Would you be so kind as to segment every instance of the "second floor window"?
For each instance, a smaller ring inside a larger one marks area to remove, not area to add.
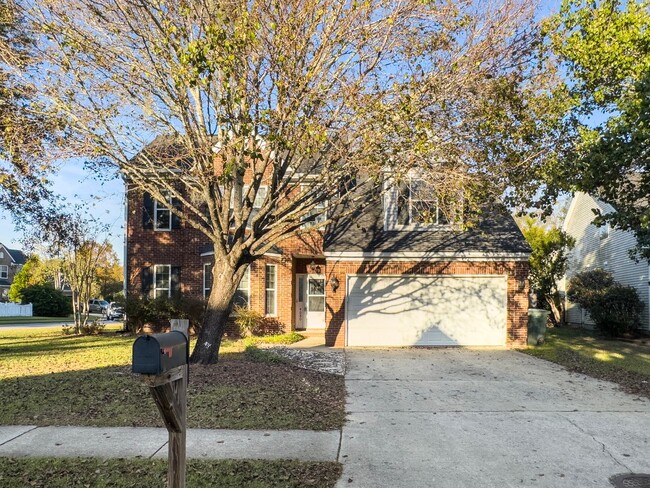
[[[398,186],[397,217],[397,224],[400,226],[408,226],[416,228],[420,227],[449,226],[448,214],[450,205],[444,205],[444,202],[437,195],[433,184],[425,180],[418,178],[409,178]]]
[[[8,279],[8,266],[6,265],[0,265],[0,279]]]
[[[301,219],[305,222],[304,226],[310,226],[319,227],[322,223],[326,221],[327,217],[327,202],[323,200],[316,203],[308,214]],[[308,190],[310,185],[306,184],[300,184],[300,191],[304,192]]]
[[[168,202],[162,203],[156,200],[154,202],[154,230],[171,230],[172,226],[171,199],[168,199]]]

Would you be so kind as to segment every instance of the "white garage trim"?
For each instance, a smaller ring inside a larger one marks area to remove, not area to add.
[[[345,346],[406,346],[410,345],[471,346],[505,346],[507,341],[507,327],[508,275],[504,274],[347,274],[345,294]],[[359,299],[354,301],[354,288],[359,278],[366,281],[362,285],[370,285],[367,292],[357,290]],[[383,286],[389,286],[396,278],[404,281],[394,285],[392,298],[390,292],[384,294]],[[351,345],[351,324],[358,320],[359,328]],[[465,289],[472,291],[455,302],[456,293]],[[435,311],[437,306],[432,303],[438,298],[442,308],[438,315]],[[391,324],[401,322],[412,326],[392,328]],[[442,288],[440,280],[448,280],[449,287]],[[420,305],[411,305],[410,296],[415,303],[420,298]],[[484,286],[482,280],[488,280],[489,286]],[[373,336],[375,325],[377,323],[377,334]],[[389,297],[383,304],[379,299]],[[364,333],[371,339],[365,342]],[[392,307],[395,312],[384,312]],[[395,316],[386,319],[386,313]],[[363,304],[366,295],[370,300]],[[389,279],[383,284],[379,283],[383,279]],[[353,304],[357,312],[350,309]],[[377,288],[372,290],[373,282]],[[363,313],[364,307],[369,309]],[[419,288],[413,289],[416,284]]]

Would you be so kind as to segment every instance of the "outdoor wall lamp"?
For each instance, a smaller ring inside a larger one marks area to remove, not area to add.
[[[317,263],[313,260],[312,260],[307,267],[309,273],[314,274],[321,274],[321,266],[316,264]]]
[[[517,284],[517,292],[521,293],[522,292],[525,290],[526,284],[526,279],[524,278],[518,278],[516,282]]]
[[[336,292],[340,285],[340,283],[337,277],[336,276],[329,280],[329,282],[330,284],[333,292]]]

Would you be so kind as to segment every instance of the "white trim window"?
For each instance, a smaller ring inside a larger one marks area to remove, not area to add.
[[[274,264],[265,264],[265,313],[269,316],[277,316],[277,266]]]
[[[326,221],[327,217],[327,201],[323,200],[316,203],[308,214],[301,219],[307,222],[301,226],[304,228],[310,226],[318,228],[322,223]],[[302,183],[304,184],[300,184],[300,192],[303,193],[309,190],[312,185],[306,184]],[[313,218],[311,217],[316,216]]]
[[[8,279],[8,266],[6,265],[0,265],[0,279]]]
[[[213,263],[203,263],[203,297],[206,298],[209,296],[211,291],[213,278],[212,275],[212,271]]]
[[[157,200],[154,200],[154,230],[161,231],[168,231],[172,229],[172,212],[171,214],[172,200],[169,196],[165,205]]]
[[[441,205],[441,201],[432,183],[421,178],[413,177],[408,177],[404,182],[397,187],[397,224],[398,228],[408,229],[429,228],[443,228],[451,226],[447,213],[452,205]]]
[[[250,266],[247,266],[246,270],[235,292],[233,300],[233,306],[239,306],[245,308],[250,308]]]
[[[171,297],[171,265],[154,265],[153,294],[154,298],[165,297]]]

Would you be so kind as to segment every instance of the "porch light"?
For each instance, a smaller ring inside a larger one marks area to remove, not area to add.
[[[313,259],[310,264],[307,267],[309,273],[312,274],[321,274],[321,266],[317,264]]]
[[[330,284],[333,292],[336,292],[339,287],[340,283],[337,277],[336,276],[329,280],[329,282]]]

